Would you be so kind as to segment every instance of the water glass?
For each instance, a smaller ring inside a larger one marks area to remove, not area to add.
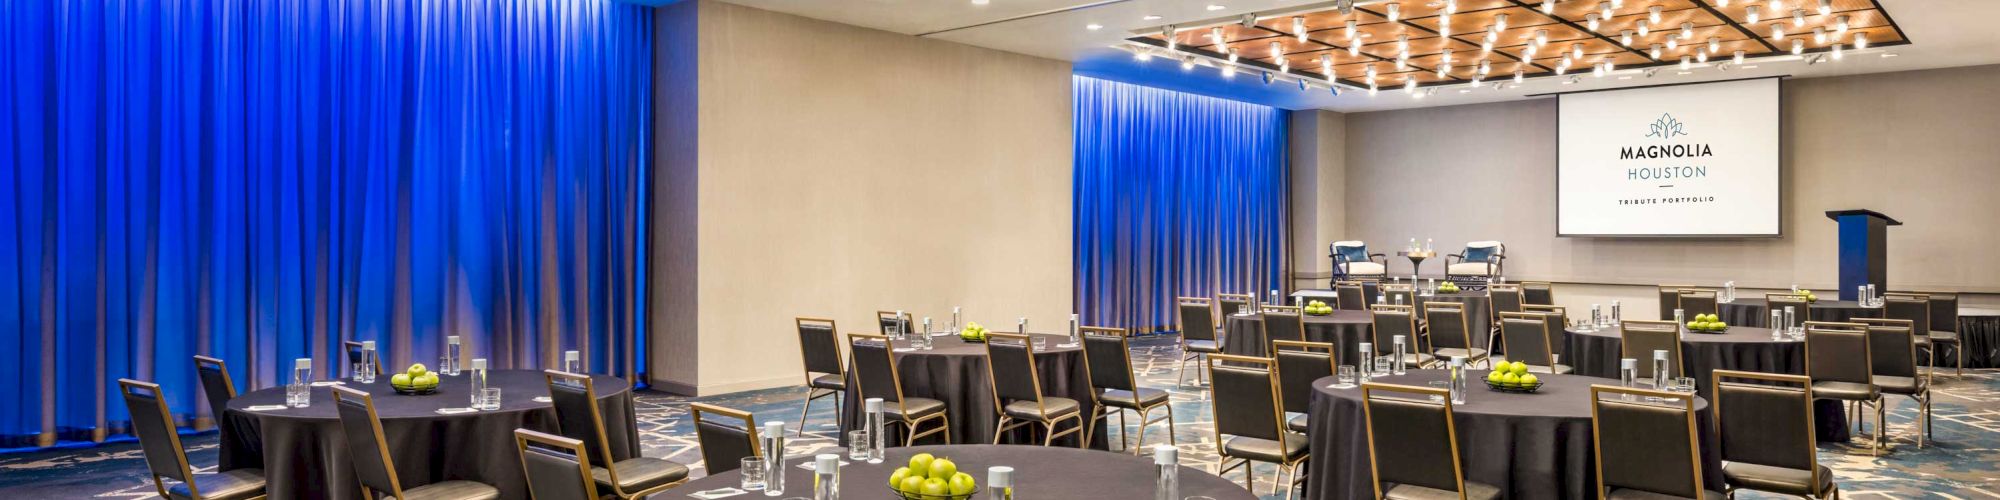
[[[287,406],[295,408],[305,408],[310,406],[310,385],[302,383],[291,384],[286,386],[287,395],[286,402]]]
[[[1427,386],[1431,389],[1449,392],[1450,381],[1445,380],[1427,382]],[[1434,403],[1441,403],[1445,400],[1444,396],[1433,394],[1428,396],[1429,400]]]
[[[870,458],[869,437],[869,432],[866,430],[856,430],[848,432],[848,458],[853,461],[865,461]]]
[[[767,484],[768,464],[763,457],[746,457],[741,459],[739,471],[741,475],[740,489],[748,491],[756,491],[763,490]]]
[[[481,390],[480,395],[481,406],[477,409],[487,410],[498,410],[501,406],[501,388],[486,388]]]
[[[1037,336],[1032,338],[1033,349],[1038,352],[1044,350],[1047,345],[1047,339],[1044,337]]]
[[[1355,365],[1340,365],[1337,370],[1336,381],[1335,388],[1350,388],[1355,386],[1356,378],[1356,369]]]
[[[1392,356],[1377,356],[1375,359],[1375,370],[1376,374],[1385,376],[1391,373],[1392,367]]]

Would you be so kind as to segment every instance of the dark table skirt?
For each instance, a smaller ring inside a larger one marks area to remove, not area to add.
[[[1497,346],[1488,346],[1492,316],[1489,296],[1482,292],[1460,292],[1446,294],[1442,293],[1430,296],[1417,296],[1416,299],[1420,304],[1435,301],[1466,303],[1467,327],[1470,338],[1469,342],[1475,347],[1492,351],[1496,354],[1501,353]],[[1420,308],[1418,312],[1421,318],[1422,312]]]
[[[1966,368],[1985,368],[2000,367],[2000,315],[1983,315],[1964,315],[1960,317],[1959,331],[1965,354]],[[1947,349],[1940,349],[1938,362],[1939,366],[1952,366],[1957,363],[1956,354]]]
[[[933,350],[894,353],[904,396],[939,400],[946,405],[952,444],[983,444],[992,442],[999,418],[990,383],[984,344],[964,342],[955,336],[934,337]],[[1077,399],[1087,410],[1093,399],[1082,351],[1076,347],[1056,347],[1068,340],[1064,335],[1036,335],[1047,339],[1047,347],[1034,353],[1044,396]],[[845,444],[847,431],[859,429],[864,409],[858,391],[844,391],[840,415],[840,443]],[[1040,426],[1035,424],[1034,429],[1022,428],[1010,432],[1001,442],[1010,444],[1039,443]],[[1107,449],[1106,426],[1097,425],[1090,443],[1092,448]],[[1058,445],[1077,446],[1076,434],[1055,440]],[[891,425],[890,443],[900,442],[901,425]],[[851,368],[847,378],[850,389],[857,386]],[[943,442],[934,435],[921,440],[927,444]],[[908,341],[896,341],[898,349],[908,347]],[[1058,430],[1066,430],[1068,424],[1064,422]]]
[[[1728,370],[1803,375],[1805,371],[1804,343],[1799,341],[1772,341],[1769,329],[1737,326],[1722,334],[1689,334],[1681,343],[1686,375],[1696,380],[1699,395],[1710,397],[1713,383],[1712,373],[1716,370]],[[1596,332],[1565,331],[1567,359],[1575,369],[1575,374],[1617,380],[1623,342],[1615,328]],[[1821,400],[1815,404],[1815,418],[1820,442],[1843,442],[1851,438],[1847,419],[1839,401]],[[1642,362],[1651,363],[1649,354],[1638,357]]]
[[[388,386],[386,373],[374,385],[346,382],[344,386],[372,393],[388,447],[404,489],[450,480],[470,480],[492,485],[507,499],[527,499],[528,493],[513,434],[517,427],[558,434],[556,414],[551,404],[534,402],[533,398],[549,395],[542,372],[527,370],[495,370],[488,375],[491,386],[502,388],[503,409],[448,416],[434,413],[437,408],[468,406],[470,382],[468,376],[443,377],[437,394],[421,396],[396,395]],[[246,393],[232,400],[222,420],[221,469],[261,468],[265,471],[270,499],[362,498],[329,388],[314,387],[311,407],[264,412],[247,411],[248,406],[284,404],[283,386]],[[593,377],[610,449],[618,460],[639,456],[640,444],[628,383],[614,377]]]
[[[1766,300],[1761,298],[1738,298],[1733,302],[1718,304],[1718,315],[1726,324],[1744,326],[1768,326],[1769,318],[1768,306]],[[1799,321],[1847,322],[1854,318],[1881,317],[1883,311],[1879,308],[1866,308],[1853,301],[1821,300],[1810,305],[1810,317]]]
[[[1305,341],[1331,343],[1338,346],[1338,364],[1358,364],[1358,343],[1371,342],[1372,326],[1370,313],[1363,311],[1336,310],[1333,314],[1326,316],[1306,316],[1303,320]],[[1225,316],[1223,352],[1234,355],[1264,357],[1270,356],[1268,338],[1263,327],[1263,315],[1240,316],[1232,314]]]
[[[961,472],[971,475],[980,485],[975,498],[988,498],[987,470],[997,465],[1014,468],[1014,498],[1045,500],[1096,500],[1153,498],[1156,474],[1149,455],[1140,457],[1119,453],[1051,447],[1004,445],[954,445],[895,448],[887,450],[882,464],[849,461],[839,469],[842,497],[856,499],[893,499],[886,481],[896,468],[907,465],[909,457],[921,452],[952,460]],[[1241,486],[1198,468],[1182,465],[1177,473],[1180,496],[1205,496],[1220,500],[1253,500],[1257,499]],[[730,471],[697,479],[654,497],[680,499],[701,491],[740,486],[740,471]],[[812,458],[801,456],[784,467],[787,486],[783,497],[813,497],[813,473],[797,465]],[[766,497],[755,492],[728,498],[744,500]]]

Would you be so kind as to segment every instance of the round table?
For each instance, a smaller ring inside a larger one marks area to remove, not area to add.
[[[1965,356],[1966,368],[1989,368],[2000,366],[2000,311],[1986,310],[1965,311],[1962,309],[1958,331],[1961,338],[1962,348],[1966,349]],[[1956,355],[1948,349],[1941,349],[1939,353],[1938,366],[1951,366],[1957,362]]]
[[[911,350],[909,341],[894,341],[893,357],[900,377],[904,396],[939,400],[946,405],[952,444],[991,443],[999,418],[992,391],[984,343],[965,342],[955,335],[932,337],[933,347],[929,350]],[[1089,406],[1094,399],[1081,348],[1076,346],[1061,347],[1068,339],[1065,335],[1031,334],[1046,341],[1046,347],[1034,352],[1044,397],[1061,397],[1079,400],[1088,419]],[[843,391],[840,413],[838,442],[845,444],[847,431],[860,428],[864,410],[858,390]],[[1030,436],[1040,432],[1040,425],[1011,430],[1002,443],[1040,443],[1040,438]],[[1105,426],[1095,426],[1091,447],[1102,449],[1108,447]],[[1056,439],[1056,444],[1075,447],[1077,434]],[[901,426],[892,426],[891,443],[901,440]],[[851,367],[846,380],[850,389],[858,387]],[[933,434],[926,441],[939,439]],[[1068,429],[1065,422],[1058,430]]]
[[[1454,417],[1464,478],[1498,487],[1505,498],[1595,498],[1595,470],[1590,389],[1591,384],[1616,384],[1616,380],[1570,375],[1542,375],[1543,388],[1531,395],[1491,391],[1475,381],[1464,405],[1454,405]],[[1360,387],[1333,389],[1333,377],[1315,380],[1310,413],[1309,436],[1312,453],[1307,499],[1357,499],[1373,497],[1371,464]],[[1703,398],[1695,401],[1704,475],[1709,490],[1722,490],[1719,451],[1714,438],[1712,414]],[[1445,370],[1416,370],[1402,376],[1378,377],[1375,382],[1420,386],[1449,378]],[[1482,380],[1487,370],[1467,370],[1472,380]]]
[[[1835,300],[1820,300],[1810,304],[1810,318],[1800,318],[1799,321],[1847,322],[1856,317],[1882,317],[1882,308],[1864,307],[1855,301]],[[1766,298],[1738,298],[1733,301],[1718,304],[1718,314],[1725,323],[1733,325],[1767,325],[1770,317]]]
[[[987,498],[987,468],[995,466],[1013,467],[1015,498],[1096,500],[1118,498],[1150,498],[1154,495],[1156,474],[1151,458],[1101,451],[1054,447],[980,444],[889,448],[881,464],[846,460],[844,448],[826,452],[841,454],[844,465],[840,468],[841,493],[844,498],[885,499],[894,497],[888,490],[887,478],[898,468],[906,466],[910,457],[922,452],[952,460],[961,472],[971,475],[980,483],[976,498]],[[1180,496],[1202,495],[1221,500],[1256,500],[1244,487],[1197,468],[1181,466],[1178,478]],[[654,498],[692,498],[695,493],[718,489],[740,487],[741,473],[734,470],[696,479],[663,493]],[[813,497],[813,472],[799,466],[801,462],[811,462],[811,455],[787,459],[785,497]],[[728,497],[746,499],[767,497],[754,493]]]
[[[1804,343],[1798,340],[1773,340],[1771,329],[1745,326],[1734,326],[1722,333],[1687,333],[1682,337],[1683,374],[1695,379],[1699,395],[1712,395],[1713,371],[1728,370],[1804,375],[1806,365]],[[1574,367],[1576,375],[1617,379],[1622,353],[1622,339],[1617,328],[1591,331],[1565,330],[1565,363]],[[1847,419],[1838,401],[1822,400],[1815,403],[1815,419],[1821,442],[1846,442],[1849,438]],[[1635,358],[1650,364],[1651,354],[1635,354]]]
[[[1372,342],[1372,315],[1369,311],[1351,310],[1334,310],[1332,314],[1324,316],[1304,315],[1303,321],[1305,341],[1331,343],[1337,346],[1339,360],[1344,364],[1354,364],[1358,358],[1358,344],[1362,342]],[[1225,317],[1223,352],[1233,355],[1267,357],[1271,355],[1268,351],[1269,339],[1264,330],[1263,314],[1241,315],[1232,314]]]
[[[543,372],[531,370],[495,370],[488,373],[489,386],[502,389],[502,408],[495,410],[441,416],[436,409],[468,407],[471,381],[468,376],[443,377],[436,394],[419,396],[395,395],[384,374],[373,385],[344,381],[341,386],[371,393],[400,482],[406,489],[447,480],[470,480],[492,485],[501,492],[501,498],[524,499],[529,497],[513,433],[518,427],[559,434],[554,408],[533,398],[549,396]],[[270,498],[362,498],[330,388],[312,387],[310,407],[251,412],[248,407],[285,404],[285,387],[279,386],[242,394],[229,402],[221,423],[220,463],[223,470],[251,467],[264,469]],[[614,376],[592,377],[610,449],[618,461],[640,455],[640,442],[628,383]]]

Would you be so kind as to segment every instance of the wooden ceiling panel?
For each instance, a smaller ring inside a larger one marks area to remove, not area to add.
[[[1623,6],[1613,10],[1613,17],[1647,14],[1649,6],[1660,5],[1664,11],[1674,11],[1699,8],[1692,0],[1662,0],[1656,1],[1624,0]],[[1600,2],[1585,0],[1563,0],[1557,3],[1554,14],[1576,23],[1583,24],[1590,13],[1597,13],[1601,15]],[[1522,0],[1535,5],[1540,5],[1536,0]]]
[[[1277,55],[1272,53],[1271,44],[1277,43],[1283,54],[1287,54],[1325,50],[1325,46],[1311,41],[1301,42],[1293,37],[1274,37],[1230,44],[1229,47],[1236,50],[1239,57],[1243,59],[1270,60]]]
[[[1559,23],[1556,20],[1540,15],[1535,10],[1518,7],[1507,7],[1467,12],[1463,11],[1450,17],[1451,33],[1455,35],[1464,34],[1482,34],[1495,23],[1499,15],[1504,14],[1508,16],[1506,28],[1508,32],[1521,27],[1537,26]],[[1408,21],[1427,30],[1441,32],[1442,17],[1427,17]]]
[[[1451,48],[1454,53],[1463,54],[1479,51],[1479,46],[1453,39],[1432,36],[1423,38],[1412,38],[1409,42],[1409,51],[1413,55],[1442,53],[1445,48]],[[1385,38],[1379,38],[1371,39],[1370,44],[1363,47],[1363,53],[1386,59],[1393,59],[1399,56],[1400,51],[1397,40],[1393,37]]]

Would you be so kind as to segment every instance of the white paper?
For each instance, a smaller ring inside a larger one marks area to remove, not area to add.
[[[339,385],[345,385],[340,381],[319,381],[313,382],[310,385],[314,387],[323,387]]]
[[[246,408],[246,410],[251,411],[263,412],[264,411],[274,411],[287,409],[289,407],[282,405],[254,405]]]
[[[436,413],[446,415],[450,415],[467,413],[471,413],[478,410],[471,408],[441,408],[436,410]]]
[[[733,488],[722,488],[692,493],[691,497],[702,499],[709,499],[722,498],[739,495],[747,493],[746,491],[731,487]]]

